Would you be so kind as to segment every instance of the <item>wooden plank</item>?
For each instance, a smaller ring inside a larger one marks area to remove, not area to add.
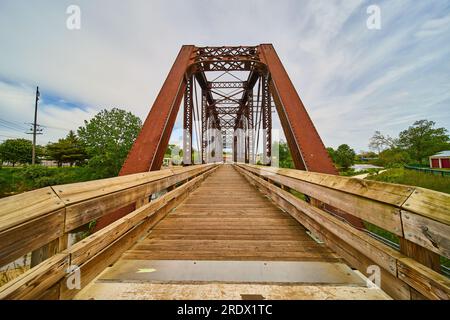
[[[134,174],[98,180],[54,186],[53,188],[58,196],[66,203],[72,204],[98,197],[110,194],[159,180],[174,175],[170,170],[159,170],[161,171],[156,171]]]
[[[0,288],[0,300],[6,299],[10,300],[15,299],[21,299],[25,300],[30,299],[35,299],[41,296],[51,287],[61,279],[63,278],[69,265],[69,254],[60,253],[46,260],[37,266],[10,282]]]
[[[272,196],[281,198],[289,203],[294,207],[300,210],[319,224],[359,251],[362,252],[380,266],[384,268],[395,276],[397,271],[396,258],[401,256],[398,252],[379,242],[363,232],[355,229],[346,223],[341,221],[329,214],[315,207],[287,192],[241,169],[241,172],[264,188]],[[277,202],[275,197],[275,202]]]
[[[284,185],[290,188],[337,208],[376,225],[396,234],[396,235],[403,236],[402,228],[399,209],[391,205],[376,201],[352,194],[315,184],[284,176],[264,173],[264,170],[259,170],[253,169],[252,172],[261,172],[262,177],[270,177],[271,180]]]
[[[96,233],[74,245],[70,250],[72,260],[72,263],[79,265],[91,257],[96,255],[100,251],[139,223],[144,219],[151,220],[146,223],[152,227],[163,218],[167,211],[161,210],[172,200],[177,198],[181,194],[196,186],[205,177],[199,176],[189,182],[166,194],[156,200],[141,207],[124,217],[118,220]]]
[[[98,247],[99,240],[91,238],[82,246],[77,247],[72,253],[72,262],[80,262],[80,271],[83,276],[81,282],[81,288],[83,288],[108,266],[119,258],[122,253],[130,247],[150,229],[154,226],[156,222],[181,202],[189,191],[197,187],[198,185],[211,172],[207,172],[202,175],[195,178],[178,188],[166,194],[154,202],[140,208],[135,211],[135,217],[139,217],[142,212],[154,205],[158,206],[157,201],[167,205],[162,207],[157,214],[159,217],[155,219],[156,215],[148,217],[142,222],[121,236],[115,236],[113,242],[99,252]],[[61,299],[69,299],[74,297],[79,290],[68,290],[66,286],[61,286],[61,291],[60,295]],[[120,229],[116,226],[108,226],[109,230],[106,230],[103,235],[106,240],[110,232],[114,232]],[[121,223],[126,224],[132,217],[127,216],[114,223]],[[93,253],[86,255],[88,247]],[[93,246],[97,246],[96,250],[92,250]],[[90,260],[85,260],[91,256]]]
[[[227,250],[235,252],[244,251],[264,251],[269,252],[273,251],[296,252],[308,252],[316,250],[321,252],[330,251],[323,247],[318,246],[316,242],[311,239],[296,241],[256,240],[196,240],[169,240],[147,239],[134,246],[134,250],[161,251],[169,250],[174,251],[212,251],[216,250],[225,251]]]
[[[73,291],[67,289],[64,282],[66,270],[70,262],[70,255],[75,252],[65,251],[46,260],[34,268],[4,286],[0,290],[0,299],[32,299],[52,296],[52,288],[60,281],[60,290],[67,296],[72,294],[67,294],[67,291]],[[116,239],[117,246],[129,248],[136,240],[154,224],[153,219],[147,219],[145,222],[140,224],[126,234],[131,236],[126,238],[127,241],[120,241],[122,238]],[[163,210],[167,212],[180,203],[179,201],[183,201],[184,197],[181,191],[187,192],[197,186],[202,177],[201,175],[197,180],[193,180],[178,190],[173,190],[174,199],[167,201],[167,205]],[[110,244],[109,248],[113,248],[112,252],[110,251],[104,256],[98,257],[98,254],[94,257],[99,261],[103,261],[101,267],[105,267],[105,263],[121,252],[117,247],[112,247]],[[101,271],[98,264],[94,264],[95,273],[89,271],[81,277],[87,276],[84,281],[89,281],[89,277],[92,275]],[[58,242],[58,248],[62,248],[65,246]],[[78,262],[75,258],[72,262]],[[208,172],[203,175],[207,176]]]
[[[368,180],[364,180],[348,177],[310,172],[298,170],[251,165],[238,164],[242,167],[256,169],[262,172],[275,174],[293,178],[323,186],[332,189],[337,190],[393,205],[399,206],[405,202],[415,189],[415,187],[389,183]]]
[[[371,260],[365,256],[366,253],[358,250],[341,239],[341,237],[331,232],[315,220],[296,208],[296,207],[286,200],[272,192],[268,189],[261,190],[267,193],[277,204],[291,214],[295,219],[301,223],[322,240],[326,243],[328,247],[332,249],[346,260],[352,266],[356,268],[364,274],[367,274],[367,266],[378,265],[375,261]],[[394,298],[397,299],[404,299],[408,300],[411,298],[409,286],[397,278],[395,273],[380,268],[381,274],[381,288]],[[256,180],[248,180],[255,183]],[[249,175],[248,179],[253,179]]]
[[[446,277],[424,266],[418,262],[410,258],[403,258],[398,260],[398,277],[403,281],[407,283],[427,298],[432,299],[450,300],[450,280]]]
[[[123,259],[162,260],[236,260],[259,261],[263,261],[267,260],[272,261],[312,261],[335,262],[339,262],[342,260],[337,257],[330,251],[325,253],[315,252],[269,252],[265,251],[255,252],[249,252],[248,250],[219,252],[215,251],[194,251],[190,252],[174,251],[165,250],[165,251],[144,251],[129,249],[122,257]]]
[[[0,266],[13,261],[28,253],[45,245],[63,235],[64,225],[64,209],[60,209],[58,210],[25,222],[16,226],[0,232]]]
[[[402,206],[402,209],[409,211],[442,223],[446,225],[450,225],[450,195],[448,194],[422,188],[417,188],[408,199]]]
[[[147,232],[154,226],[155,220],[150,218],[148,218],[136,226],[121,237],[114,240],[115,241],[94,256],[89,260],[84,262],[80,267],[80,273],[82,274],[81,281],[81,288],[80,290],[76,289],[69,290],[66,286],[61,285],[60,298],[64,300],[72,299],[78,292],[86,286],[99,274],[108,266],[113,263],[128,249]],[[177,198],[173,199],[166,204],[169,204],[160,210],[159,214],[164,215],[168,213],[171,209],[184,199],[184,195]],[[69,273],[66,278],[72,276]],[[60,283],[63,284],[65,279]]]
[[[146,184],[111,193],[106,194],[102,196],[97,196],[99,192],[96,190],[92,191],[90,188],[87,192],[77,194],[76,203],[72,205],[69,205],[73,200],[70,195],[64,194],[68,192],[63,190],[61,195],[67,205],[66,212],[66,221],[65,232],[68,232],[76,228],[115,210],[136,202],[138,200],[157,192],[165,189],[169,186],[184,180],[184,172],[172,177],[164,177],[156,181],[150,182]],[[204,172],[212,167],[209,164],[200,167],[194,168],[189,171],[190,174],[196,174]],[[114,186],[116,191],[120,186]],[[112,188],[106,188],[107,191]],[[83,197],[83,201],[79,200]]]
[[[389,297],[379,289],[350,286],[321,285],[323,286],[311,285],[296,285],[252,284],[208,283],[199,285],[198,283],[159,283],[137,282],[130,283],[118,282],[97,282],[76,296],[76,300],[129,300],[133,299],[140,300],[241,300],[247,297],[251,298],[259,295],[270,301],[271,300],[389,300]]]
[[[402,221],[405,235],[405,239],[417,244],[440,255],[450,258],[450,226],[440,222],[406,211],[402,211],[401,213],[402,217]]]
[[[340,259],[332,251],[316,242],[305,233],[305,229],[287,214],[274,206],[266,197],[261,195],[255,188],[246,183],[245,179],[230,166],[222,166],[194,192],[190,193],[188,199],[154,228],[147,237],[125,253],[123,257],[128,258],[136,257],[140,259],[188,259],[211,260],[239,260],[336,261]],[[246,197],[240,197],[240,190],[247,190]],[[226,198],[221,195],[222,190],[228,190]],[[238,216],[232,217],[234,211],[241,212]],[[197,210],[203,210],[202,214],[196,215]],[[253,215],[245,215],[249,211]],[[207,210],[208,216],[203,215]]]
[[[43,292],[43,293],[37,296],[36,295],[36,300],[59,300],[60,288],[60,283],[57,283],[51,287]]]
[[[5,230],[22,224],[28,221],[58,210],[64,207],[63,203],[56,195],[50,187],[44,188],[12,196],[0,199],[0,232]]]
[[[439,274],[427,267],[412,259],[408,258],[401,254],[394,252],[396,254],[391,257],[396,261],[398,274],[393,272],[393,275],[416,290],[421,294],[429,298],[444,299],[448,299],[448,295],[449,279]],[[304,208],[301,208],[301,212],[311,219],[315,221],[320,227],[315,231],[319,233],[326,231],[330,231],[335,236],[342,239],[339,233],[335,233],[320,221],[315,220],[313,216],[309,214]],[[271,192],[270,188],[272,186],[263,180],[254,176],[246,176],[259,184],[264,188],[266,188],[265,192]],[[340,245],[352,245],[352,242],[344,238],[344,241],[337,243]],[[276,197],[285,201],[285,199],[274,192],[273,195],[276,201]],[[358,250],[358,251],[369,257],[366,250]],[[381,265],[375,258],[371,257],[376,264]],[[293,211],[297,210],[296,206],[292,205],[295,210],[290,209]],[[244,171],[240,171],[247,175],[249,174]],[[358,248],[358,246],[353,247]]]

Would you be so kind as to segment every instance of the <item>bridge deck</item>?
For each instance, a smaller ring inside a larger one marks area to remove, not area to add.
[[[300,224],[287,214],[279,209],[245,180],[242,176],[229,165],[222,166],[197,189],[175,210],[156,226],[149,236],[123,255],[123,259],[207,260],[255,260],[338,261],[338,257],[325,246],[314,241]]]
[[[161,299],[184,298],[240,298],[238,292],[242,295],[258,293],[267,298],[337,298],[341,299],[352,298],[384,299],[388,296],[378,290],[368,289],[365,282],[354,272],[331,250],[308,235],[304,227],[286,213],[282,211],[251,185],[230,165],[222,165],[146,236],[129,250],[111,267],[106,270],[89,286],[77,296],[82,299],[115,298]]]

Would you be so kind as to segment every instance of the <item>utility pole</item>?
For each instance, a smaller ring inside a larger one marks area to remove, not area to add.
[[[33,128],[31,133],[33,134],[32,156],[32,164],[34,165],[36,162],[36,135],[39,134],[43,134],[41,133],[37,133],[37,126],[38,128],[37,119],[37,114],[39,97],[40,97],[39,87],[37,87],[36,91],[35,106],[34,121],[32,124]]]

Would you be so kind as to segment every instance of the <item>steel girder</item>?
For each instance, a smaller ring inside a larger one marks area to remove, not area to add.
[[[187,82],[193,76],[202,89],[201,127],[202,131],[202,160],[206,161],[207,138],[204,133],[209,123],[215,129],[227,131],[241,126],[244,118],[246,122],[246,130],[255,129],[256,123],[249,114],[251,105],[247,100],[252,101],[251,94],[258,79],[263,82],[262,103],[263,128],[267,132],[263,141],[266,159],[270,160],[271,138],[270,133],[271,125],[271,96],[273,98],[296,168],[318,172],[336,174],[337,172],[306,110],[278,56],[270,43],[257,46],[207,47],[198,47],[187,45],[182,47],[145,121],[142,129],[129,153],[119,174],[123,175],[160,169],[182,98],[185,93]],[[244,81],[208,81],[205,73],[210,71],[230,72],[235,71],[249,71],[249,77]],[[226,96],[219,99],[214,99],[212,91],[216,89],[232,89],[243,88],[242,99],[235,99]],[[122,210],[98,220],[97,229],[119,218],[133,209],[133,205]],[[246,141],[245,146],[246,153],[245,160],[251,161],[250,149],[251,141]],[[186,123],[192,131],[192,115],[187,107]],[[237,111],[234,116],[223,110],[228,104]],[[230,137],[221,137],[222,131],[213,138],[216,144],[218,139],[227,141]],[[222,121],[219,116],[225,112],[230,118]],[[236,145],[236,137],[233,137],[233,144]],[[220,158],[216,153],[215,160]]]
[[[193,115],[193,85],[194,85],[192,76],[188,76],[187,83],[185,87],[184,100],[184,106],[183,129],[183,162],[186,166],[192,164],[193,153],[192,152],[192,137]]]
[[[147,117],[140,132],[123,165],[119,175],[123,175],[160,169],[173,127],[179,108],[186,84],[185,79],[185,73],[191,62],[191,57],[196,47],[189,45],[182,47]]]
[[[338,174],[330,158],[321,139],[302,102],[279,58],[275,50],[271,44],[260,44],[261,61],[267,66],[271,77],[270,88],[277,110],[294,162],[296,168],[310,171],[333,174]]]

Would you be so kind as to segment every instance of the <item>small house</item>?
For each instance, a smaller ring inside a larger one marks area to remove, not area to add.
[[[450,150],[446,150],[448,151],[443,151],[429,157],[430,164],[430,168],[440,169],[442,168],[446,168],[450,169]]]

